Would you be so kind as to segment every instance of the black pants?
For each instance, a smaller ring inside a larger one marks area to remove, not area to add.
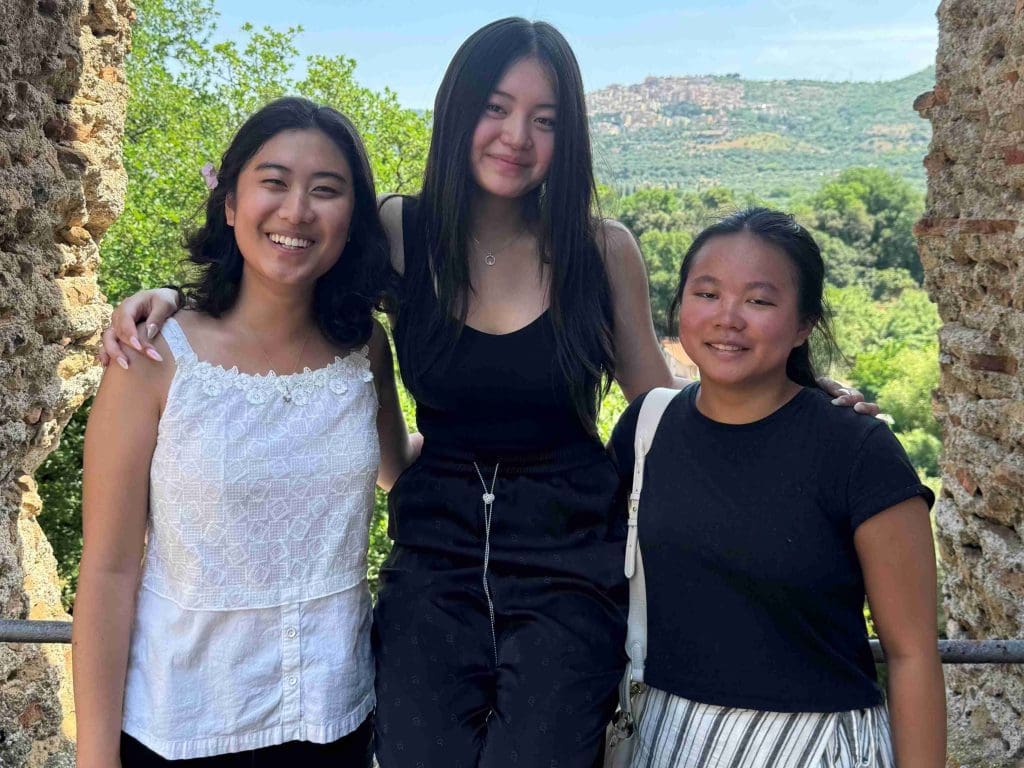
[[[614,504],[617,477],[601,446],[595,443],[545,458],[499,461],[490,529],[487,525],[481,481],[472,463],[463,456],[427,452],[399,480],[391,493],[389,526],[396,545],[382,570],[374,623],[374,643],[377,666],[377,756],[382,768],[591,768],[599,758],[605,726],[613,710],[624,664],[626,585],[622,570],[625,513]],[[477,462],[489,489],[495,464]]]
[[[282,766],[300,766],[304,768],[370,768],[372,761],[372,723],[369,717],[358,729],[336,741],[324,745],[301,741],[294,741],[259,749],[202,758],[175,760],[165,759],[126,734],[121,734],[121,768],[147,768],[161,766],[175,768],[278,768]]]

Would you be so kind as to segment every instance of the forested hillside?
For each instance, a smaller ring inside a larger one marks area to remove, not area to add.
[[[638,85],[608,87],[588,95],[597,170],[601,180],[625,193],[649,184],[686,189],[720,186],[751,192],[768,199],[785,200],[794,190],[811,191],[842,168],[853,166],[881,166],[923,191],[925,178],[921,162],[930,138],[930,125],[912,110],[913,99],[934,86],[934,67],[899,80],[887,82],[755,81],[734,76],[649,78]]]

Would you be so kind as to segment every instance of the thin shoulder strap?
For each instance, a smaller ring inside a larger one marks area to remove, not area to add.
[[[165,323],[162,330],[162,334],[169,347],[172,354],[177,361],[183,358],[195,357],[195,353],[191,347],[184,332],[175,318],[171,317]]]
[[[645,458],[652,444],[662,417],[668,405],[680,390],[665,388],[656,388],[648,393],[641,407],[637,423],[634,441],[634,469],[632,490],[629,498],[628,523],[625,563],[625,574],[629,580],[629,607],[627,625],[626,651],[630,661],[624,685],[630,680],[642,683],[647,652],[647,598],[643,563],[638,541],[638,513],[643,481]]]
[[[402,207],[401,214],[403,245],[404,269],[405,275],[410,275],[410,270],[414,265],[417,241],[415,224],[418,207],[418,197],[401,196]]]

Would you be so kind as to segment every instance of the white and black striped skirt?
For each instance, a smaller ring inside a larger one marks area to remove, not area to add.
[[[788,713],[724,707],[696,702],[648,687],[639,724],[638,742],[631,768],[894,768],[888,713],[884,704],[870,709],[830,713]]]

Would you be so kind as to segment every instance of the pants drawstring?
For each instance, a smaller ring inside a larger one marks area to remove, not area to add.
[[[495,498],[494,491],[500,462],[495,464],[491,485],[489,490],[476,460],[473,464],[483,489],[482,499],[484,506],[484,525],[485,533],[482,584],[488,607],[495,669],[498,665],[498,659],[496,637],[495,610],[488,579],[488,573],[490,554],[490,536],[493,511],[493,505]]]

